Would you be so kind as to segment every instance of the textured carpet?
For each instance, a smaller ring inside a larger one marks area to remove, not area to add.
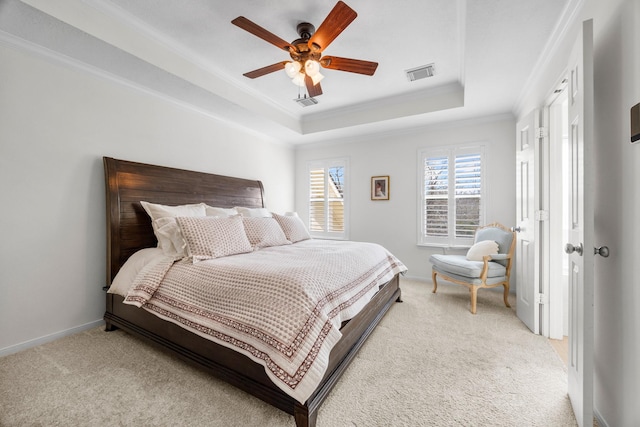
[[[469,294],[465,287],[442,284],[433,295],[430,284],[402,279],[403,303],[394,305],[367,342],[319,411],[317,427],[358,426],[576,426],[567,394],[566,369],[545,338],[533,335],[501,301],[501,292],[479,291],[477,316],[469,314]],[[15,426],[295,426],[292,417],[121,331],[110,332],[94,329],[15,354],[0,358],[0,426]]]

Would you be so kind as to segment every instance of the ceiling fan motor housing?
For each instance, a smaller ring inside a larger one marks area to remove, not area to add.
[[[315,28],[311,23],[304,22],[297,24],[297,31],[301,38],[295,40],[290,44],[294,47],[290,51],[290,55],[293,60],[303,63],[310,59],[312,60],[319,61],[321,57],[321,52],[317,50],[311,50],[308,44],[308,41],[315,32]]]

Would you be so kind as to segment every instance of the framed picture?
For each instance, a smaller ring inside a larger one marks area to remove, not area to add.
[[[389,189],[390,191],[389,182],[389,176],[375,176],[371,178],[371,200],[389,200]]]

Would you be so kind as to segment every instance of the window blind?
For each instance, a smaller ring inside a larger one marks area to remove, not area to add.
[[[443,246],[461,246],[468,245],[472,241],[476,228],[483,222],[483,210],[482,202],[484,191],[482,173],[483,151],[482,147],[453,147],[425,150],[421,151],[419,173],[422,177],[420,229],[419,243]]]
[[[337,162],[329,162],[320,166],[315,164],[309,167],[309,229],[312,234],[321,237],[346,238],[346,227],[345,180],[346,166]]]

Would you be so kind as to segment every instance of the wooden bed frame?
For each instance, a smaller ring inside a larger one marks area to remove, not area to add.
[[[318,409],[367,338],[395,301],[402,301],[398,275],[383,285],[367,306],[353,319],[344,323],[341,329],[343,336],[330,353],[329,365],[321,383],[305,404],[301,404],[278,388],[268,377],[262,366],[243,355],[185,330],[146,311],[123,303],[123,297],[107,293],[105,319],[107,331],[119,328],[160,345],[187,361],[193,362],[219,378],[294,416],[297,427],[315,427]],[[203,202],[216,207],[265,207],[263,183],[257,181],[164,167],[103,157],[106,182],[107,240],[107,289],[124,262],[137,250],[158,245],[149,220],[139,201],[144,200],[155,203],[174,205]]]

